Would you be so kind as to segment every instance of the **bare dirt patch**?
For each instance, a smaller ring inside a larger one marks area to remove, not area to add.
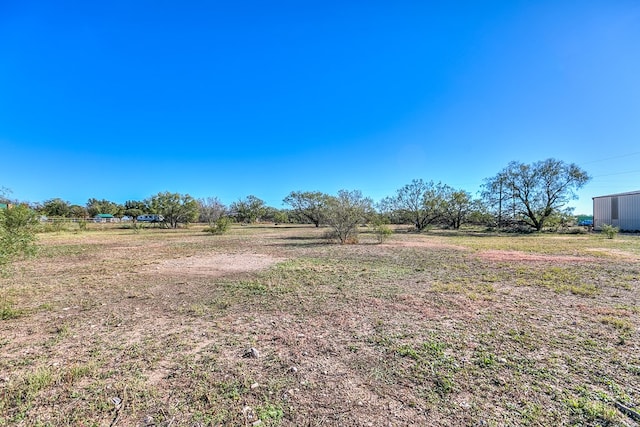
[[[218,277],[227,274],[242,273],[262,270],[267,268],[272,265],[284,260],[285,259],[262,254],[239,253],[237,254],[215,254],[199,256],[194,256],[176,259],[163,260],[156,264],[150,266],[146,266],[143,271],[165,275],[198,276]]]

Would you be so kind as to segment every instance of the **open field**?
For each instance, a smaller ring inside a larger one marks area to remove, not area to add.
[[[640,406],[640,237],[623,235],[611,241],[596,235],[500,235],[460,232],[396,233],[383,245],[365,231],[359,245],[334,245],[321,239],[325,230],[309,227],[237,226],[224,236],[208,235],[196,227],[180,230],[132,230],[112,229],[40,234],[38,257],[18,263],[12,276],[0,279],[0,426],[18,425],[85,426],[198,426],[202,425],[271,426],[637,425],[615,405]],[[259,357],[245,357],[249,348],[256,348]]]

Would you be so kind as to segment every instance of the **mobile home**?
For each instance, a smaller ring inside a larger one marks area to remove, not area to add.
[[[615,194],[603,196],[593,197],[593,221],[594,229],[599,230],[603,224],[607,224],[617,227],[623,231],[640,231],[640,190],[631,192]]]

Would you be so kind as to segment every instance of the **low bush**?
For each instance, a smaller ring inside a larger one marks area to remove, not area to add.
[[[619,228],[608,224],[604,224],[600,227],[603,233],[608,239],[612,239],[618,234],[619,230]]]
[[[393,233],[393,230],[386,224],[378,224],[374,226],[374,232],[376,236],[378,243],[382,243],[388,239]]]
[[[226,233],[228,231],[231,221],[229,218],[223,217],[220,218],[214,223],[210,226],[204,229],[204,231],[209,233],[218,235]]]

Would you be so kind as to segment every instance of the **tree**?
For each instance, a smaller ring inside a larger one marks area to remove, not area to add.
[[[134,227],[136,227],[137,221],[137,217],[147,212],[149,208],[145,202],[143,201],[127,200],[123,207],[123,214],[131,217]]]
[[[507,177],[501,172],[495,177],[485,179],[481,195],[484,205],[487,209],[489,214],[493,214],[498,227],[499,228],[508,223],[515,223],[517,219],[517,205],[514,191],[509,186],[507,182]]]
[[[35,250],[35,228],[38,223],[37,214],[26,205],[21,204],[4,209],[0,209],[0,272],[2,272],[7,264],[19,256],[32,254]]]
[[[100,200],[93,198],[88,200],[86,205],[89,216],[93,217],[99,214],[110,214],[115,216],[119,216],[124,210],[122,206],[114,202],[104,199]]]
[[[498,188],[506,189],[506,194],[510,194],[514,203],[513,208],[517,219],[522,219],[525,223],[539,231],[542,229],[547,219],[561,210],[563,206],[571,200],[576,198],[575,191],[584,186],[591,179],[586,172],[574,164],[567,164],[554,158],[529,164],[513,161],[495,177],[486,180],[485,191]]]
[[[317,228],[321,224],[324,218],[327,205],[328,195],[320,192],[304,192],[294,191],[284,198],[283,202],[291,207],[294,213],[314,224]]]
[[[199,210],[199,222],[207,223],[210,227],[214,223],[225,214],[227,209],[225,205],[216,197],[198,198]]]
[[[198,219],[199,209],[197,201],[194,198],[187,194],[164,192],[160,192],[149,199],[147,203],[152,213],[157,214],[163,217],[162,223],[172,228],[177,228],[179,224],[188,224]]]
[[[44,202],[40,209],[43,214],[52,217],[68,217],[70,213],[70,203],[59,198],[54,198]]]
[[[249,223],[254,223],[259,221],[266,213],[266,206],[264,201],[255,196],[251,195],[245,198],[231,204],[230,211],[235,215],[238,222]]]
[[[406,185],[399,189],[394,197],[383,200],[380,205],[390,206],[395,210],[402,220],[412,222],[418,231],[422,231],[428,226],[442,219],[445,213],[445,197],[447,186],[432,181],[426,182],[421,179],[414,179],[411,183]]]
[[[87,209],[79,205],[71,205],[69,208],[69,216],[73,218],[81,218],[83,219],[87,217]]]
[[[357,233],[357,229],[358,225],[367,221],[367,218],[373,213],[372,202],[371,198],[365,198],[359,190],[350,191],[344,190],[340,190],[337,196],[328,196],[326,204],[326,221],[328,225],[332,227],[336,238],[343,244],[355,240]]]
[[[11,190],[3,186],[0,186],[0,203],[4,203],[7,204],[12,202],[9,198],[9,197],[12,192]]]
[[[463,190],[456,190],[448,186],[444,186],[444,190],[443,219],[448,225],[455,229],[459,229],[462,224],[466,222],[468,217],[475,207],[476,203],[472,198],[471,194]]]

